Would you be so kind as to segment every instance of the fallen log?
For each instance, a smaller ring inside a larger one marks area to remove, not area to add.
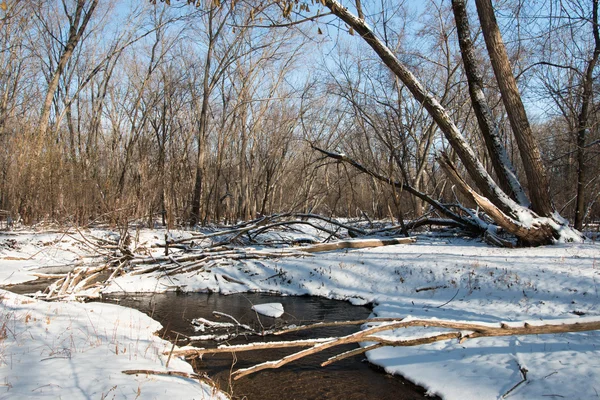
[[[561,333],[600,330],[600,318],[587,322],[579,322],[555,324],[544,324],[524,322],[518,323],[507,323],[493,324],[471,323],[437,320],[412,320],[393,323],[387,323],[349,335],[326,342],[320,343],[310,348],[294,353],[279,360],[262,363],[248,368],[236,370],[232,375],[235,380],[262,370],[278,368],[291,362],[299,359],[343,344],[363,342],[375,342],[379,347],[386,346],[413,346],[432,343],[455,338],[462,342],[468,339],[486,337],[508,336]],[[407,340],[386,340],[372,335],[379,332],[411,326],[436,327],[441,328],[454,329],[457,331]],[[472,331],[465,335],[463,331]],[[373,348],[364,349],[365,352]]]
[[[416,242],[416,237],[409,237],[405,238],[381,239],[374,239],[352,240],[318,244],[299,248],[301,251],[309,253],[330,251],[349,248],[356,249],[376,247],[401,244],[408,244]]]
[[[352,343],[369,342],[373,344],[336,355],[323,362],[322,366],[328,365],[339,360],[381,347],[388,346],[415,346],[453,339],[457,339],[461,343],[466,340],[476,338],[564,333],[600,330],[600,317],[593,318],[558,320],[543,323],[539,321],[531,322],[489,323],[471,322],[431,319],[409,319],[401,320],[377,319],[314,324],[308,326],[286,329],[283,333],[326,326],[339,325],[354,325],[366,323],[376,325],[355,333],[341,337],[275,342],[264,342],[230,346],[224,345],[214,349],[200,348],[182,348],[172,353],[177,356],[202,356],[203,354],[230,353],[278,348],[309,347],[278,360],[261,363],[248,368],[239,369],[231,374],[235,380],[265,369],[275,369],[294,361],[330,348]],[[377,333],[406,327],[443,328],[451,331],[410,339],[386,339],[376,336]]]

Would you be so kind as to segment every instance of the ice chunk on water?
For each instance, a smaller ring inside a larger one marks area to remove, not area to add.
[[[252,305],[252,309],[258,313],[270,317],[277,318],[284,314],[284,309],[282,303],[266,303],[264,304]]]

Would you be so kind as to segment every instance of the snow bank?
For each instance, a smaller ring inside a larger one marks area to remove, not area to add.
[[[422,235],[416,244],[322,253],[313,257],[241,262],[233,266],[213,268],[210,272],[177,276],[181,289],[228,293],[244,291],[278,292],[291,295],[314,295],[350,301],[354,304],[375,303],[373,316],[388,317],[440,318],[461,321],[492,323],[528,320],[548,321],[600,315],[600,243],[570,243],[534,248],[512,249],[493,248],[474,240],[433,237]],[[566,334],[475,339],[460,343],[449,341],[408,348],[382,348],[367,353],[368,359],[391,373],[401,374],[445,399],[499,399],[522,380],[521,369],[528,369],[527,379],[506,397],[513,399],[554,398],[595,399],[600,388],[600,332],[582,332]],[[123,277],[116,280],[114,290],[150,291],[173,284],[157,274],[151,277]],[[390,338],[407,338],[432,333],[421,328],[408,328],[387,333]],[[219,279],[222,273],[233,279]]]
[[[118,399],[163,399],[169,397],[180,399],[201,399],[226,398],[218,395],[213,388],[196,380],[174,376],[146,375],[124,375],[122,370],[139,370],[176,371],[193,373],[192,366],[180,359],[171,359],[168,369],[165,364],[168,358],[161,353],[171,350],[170,343],[159,338],[153,333],[161,328],[160,324],[138,311],[110,304],[93,303],[85,304],[45,303],[0,290],[0,398],[97,399],[103,398]]]
[[[245,260],[226,266],[217,266],[205,271],[166,277],[159,271],[153,274],[117,277],[108,291],[151,292],[173,290],[231,293],[246,291],[278,292],[287,295],[314,295],[349,301],[355,304],[374,303],[373,316],[401,318],[410,315],[415,318],[436,318],[470,322],[494,323],[516,321],[549,321],[600,316],[600,243],[567,243],[534,248],[512,249],[493,248],[477,241],[420,235],[416,244],[318,253],[311,257],[296,257],[268,260]],[[390,373],[398,373],[446,399],[497,399],[508,393],[509,399],[556,398],[582,399],[597,398],[600,388],[600,331],[563,334],[472,339],[464,342],[448,341],[408,348],[382,348],[366,353],[370,361],[382,366]],[[71,363],[93,351],[110,354],[110,361],[100,358],[102,365],[94,370],[105,384],[93,383],[95,393],[106,393],[113,387],[135,393],[137,386],[119,373],[121,369],[137,368],[115,364],[136,354],[135,360],[153,365],[153,369],[164,362],[156,348],[156,339],[146,333],[158,329],[154,326],[133,329],[143,335],[139,343],[128,330],[118,342],[126,342],[135,349],[117,353],[113,336],[114,316],[105,324],[94,321],[98,314],[85,307],[101,307],[105,305],[74,305],[34,303],[22,307],[49,308],[35,317],[40,321],[49,315],[51,324],[41,324],[35,335],[44,338],[44,328],[53,329],[64,309],[78,316],[76,326],[66,321],[59,326],[58,339],[42,341],[26,353],[37,356],[29,365],[19,367],[24,376],[37,379],[46,374],[70,374]],[[60,263],[62,256],[73,258],[60,241],[49,246],[30,246],[20,241],[21,251],[0,246],[0,282],[27,275],[22,266],[31,264]],[[8,330],[8,338],[0,342],[3,365],[0,376],[12,371],[6,365],[8,352],[22,351],[20,343],[34,344],[26,339],[28,333],[19,335],[16,341]],[[391,338],[406,338],[433,333],[420,328],[407,328],[385,333]],[[27,308],[22,308],[10,319],[23,330],[31,327],[31,321],[25,323]],[[178,378],[149,377],[140,388],[154,394],[152,380],[171,381]],[[140,234],[140,241],[150,242],[165,234],[147,231]],[[71,349],[71,359],[42,359],[59,355],[63,348]],[[120,316],[118,330],[124,329],[124,321],[142,319],[134,312],[133,317]],[[54,362],[66,363],[62,369],[39,370]],[[26,387],[30,391],[55,381],[46,380]],[[15,390],[20,380],[9,377],[0,383],[10,383]],[[32,257],[26,261],[2,260],[3,257]],[[69,394],[76,393],[76,386],[56,381],[68,388]],[[91,316],[95,329],[81,315]],[[525,369],[527,380],[511,391],[522,380]],[[73,346],[67,339],[76,332]],[[65,307],[54,314],[51,307]],[[150,249],[158,256],[163,249]],[[183,370],[184,366],[177,366],[172,362],[171,367]],[[80,378],[70,377],[71,381],[82,382]],[[90,347],[99,340],[101,347]]]

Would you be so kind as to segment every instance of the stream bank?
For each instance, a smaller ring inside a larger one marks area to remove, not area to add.
[[[234,381],[229,379],[232,369],[244,368],[262,362],[280,358],[298,349],[272,349],[260,351],[239,353],[236,357],[230,354],[205,355],[202,360],[197,359],[192,362],[196,373],[207,373],[221,389],[231,394],[234,399],[262,400],[297,399],[342,399],[413,400],[427,398],[423,389],[397,376],[387,374],[381,369],[366,362],[363,354],[343,360],[323,368],[319,366],[321,362],[331,356],[352,349],[353,344],[302,359],[278,369],[268,370]],[[143,311],[161,323],[165,329],[159,333],[173,342],[177,337],[198,335],[191,322],[195,317],[224,322],[231,322],[226,318],[218,318],[211,312],[216,311],[235,317],[240,323],[249,325],[258,330],[275,326],[324,321],[367,319],[371,311],[366,307],[352,305],[346,302],[308,296],[283,296],[255,293],[245,293],[230,295],[210,293],[196,293],[180,294],[171,292],[160,294],[110,295],[103,300]],[[329,327],[279,336],[260,337],[256,336],[240,336],[227,342],[233,345],[266,340],[292,340],[346,335],[356,331],[358,327]],[[253,304],[280,302],[285,310],[284,316],[277,319],[256,314],[251,308]],[[212,341],[195,341],[194,345],[200,347],[216,347],[219,343]]]

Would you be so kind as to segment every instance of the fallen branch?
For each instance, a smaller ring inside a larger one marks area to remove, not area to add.
[[[426,291],[430,291],[434,290],[447,288],[447,286],[445,285],[437,285],[439,286],[424,287],[415,289],[415,292],[420,293],[418,292]]]
[[[351,248],[355,249],[376,247],[401,244],[407,244],[416,242],[416,237],[409,237],[407,238],[381,239],[372,239],[356,240],[342,241],[331,243],[325,243],[299,248],[304,252],[310,253],[336,250],[341,249]]]
[[[141,374],[148,375],[154,375],[175,376],[182,377],[191,379],[204,380],[208,379],[204,376],[199,374],[194,373],[190,373],[178,371],[166,371],[148,370],[144,370],[140,369],[138,370],[128,370],[120,371],[124,374],[129,375],[137,375]]]
[[[377,325],[352,334],[340,337],[290,341],[253,343],[244,345],[222,346],[213,349],[199,348],[185,348],[172,352],[178,356],[200,356],[204,354],[229,353],[278,348],[309,347],[275,361],[270,361],[235,371],[232,375],[236,380],[244,376],[266,369],[275,369],[294,361],[330,348],[346,344],[365,342],[372,342],[370,345],[337,355],[328,359],[321,365],[328,365],[339,360],[381,347],[388,346],[414,346],[454,339],[458,339],[461,343],[466,340],[474,338],[526,335],[550,334],[596,330],[600,330],[600,318],[583,320],[562,320],[543,323],[535,322],[487,323],[474,323],[433,319],[423,319],[391,320],[387,319],[376,319],[313,324],[308,326],[291,328],[278,333],[286,333],[306,329],[328,326],[355,325],[368,323]],[[407,340],[403,339],[392,340],[381,338],[375,335],[380,332],[408,327],[427,327],[447,329],[452,331]]]
[[[308,325],[300,326],[289,328],[275,332],[274,335],[281,335],[300,331],[313,329],[327,327],[336,327],[345,326],[360,325],[370,323],[397,322],[399,318],[370,318],[372,319],[367,319],[347,321],[320,322]]]
[[[294,225],[307,225],[318,230],[325,232],[333,237],[339,238],[340,236],[335,232],[323,227],[313,223],[309,221],[295,220],[290,221],[282,221],[270,224],[256,230],[258,231],[251,233],[254,239],[259,235],[274,227]]]
[[[324,339],[310,339],[290,341],[261,342],[237,345],[223,345],[216,348],[197,348],[193,347],[189,348],[183,348],[173,351],[172,355],[181,357],[200,356],[207,354],[232,353],[270,349],[301,347],[309,347],[314,346],[317,344],[329,342],[333,338],[326,338]],[[166,355],[170,353],[168,352],[163,354]]]
[[[330,152],[315,146],[313,143],[311,147],[315,150],[329,157],[349,164],[358,170],[369,175],[378,180],[399,189],[407,192],[415,196],[428,203],[440,213],[455,221],[464,229],[476,232],[480,232],[481,228],[477,223],[467,218],[465,218],[453,212],[438,201],[421,192],[404,182],[398,182],[391,179],[367,168],[356,161],[343,154]]]
[[[232,234],[236,237],[244,233],[260,227],[265,225],[272,219],[267,217],[263,217],[256,222],[248,226],[228,230],[220,231],[208,234],[195,234],[188,238],[169,241],[169,244],[178,244],[190,241],[197,240],[203,240],[226,235]]]

